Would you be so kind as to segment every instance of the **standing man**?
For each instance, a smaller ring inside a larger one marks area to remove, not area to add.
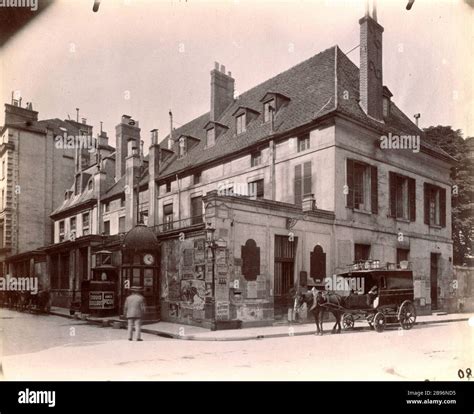
[[[137,341],[142,341],[141,336],[141,320],[145,312],[145,299],[140,293],[142,289],[139,287],[133,287],[130,289],[131,293],[127,298],[124,305],[124,312],[127,319],[128,325],[128,340],[131,341],[133,340],[133,327],[135,326]]]

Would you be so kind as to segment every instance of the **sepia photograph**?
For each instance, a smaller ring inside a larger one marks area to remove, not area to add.
[[[58,393],[20,385],[29,381],[291,381],[412,382],[445,384],[433,393],[409,386],[399,404],[458,409],[461,399],[455,384],[472,382],[474,326],[474,165],[473,0],[216,0],[0,0],[0,279],[0,380],[19,387],[14,397],[18,406],[55,407]]]

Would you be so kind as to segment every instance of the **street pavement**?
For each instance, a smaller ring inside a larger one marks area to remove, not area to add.
[[[142,342],[128,341],[125,330],[102,327],[77,320],[48,315],[35,315],[0,309],[1,360],[4,380],[427,380],[459,380],[458,371],[473,367],[473,350],[474,328],[466,320],[454,322],[439,322],[435,324],[417,325],[411,330],[405,331],[394,328],[378,333],[365,329],[334,335],[292,335],[240,341],[203,341],[171,339],[144,333]]]

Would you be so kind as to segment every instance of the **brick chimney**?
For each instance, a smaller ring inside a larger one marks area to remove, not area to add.
[[[211,72],[211,102],[210,121],[217,121],[227,107],[234,102],[234,94],[235,80],[231,77],[231,72],[225,73],[225,66],[215,62],[215,67]]]
[[[382,48],[382,35],[384,28],[377,23],[376,5],[374,4],[371,17],[367,6],[366,15],[359,20],[360,26],[360,104],[367,115],[379,121],[383,121],[383,75]]]
[[[106,131],[101,131],[98,136],[97,138],[98,140],[98,146],[100,147],[104,147],[108,146],[108,137]]]
[[[116,126],[116,160],[115,167],[116,165],[115,180],[118,181],[125,173],[125,161],[127,157],[127,149],[129,139],[136,141],[136,148],[139,149],[140,139],[140,129],[138,125],[138,121],[134,121],[129,115],[122,115],[121,123]]]
[[[38,120],[38,112],[33,110],[31,104],[27,104],[26,108],[21,107],[19,101],[15,101],[17,105],[5,104],[5,120],[4,124],[7,126],[9,125],[13,126],[17,125],[20,126],[24,126],[30,123],[34,122]]]
[[[159,175],[160,158],[161,154],[160,147],[158,144],[158,130],[154,128],[151,132],[151,145],[149,149],[149,163],[148,167],[149,173],[149,181],[148,185],[149,191],[149,209],[148,226],[154,226],[158,224],[158,187],[156,180]]]
[[[127,144],[128,155],[125,161],[125,231],[131,230],[137,223],[137,187],[139,176],[140,165],[139,146],[139,141],[133,138],[129,138]]]

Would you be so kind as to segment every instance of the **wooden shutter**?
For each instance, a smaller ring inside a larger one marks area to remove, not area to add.
[[[264,180],[262,179],[256,181],[256,197],[259,198],[264,198]]]
[[[416,221],[416,183],[415,179],[409,178],[408,181],[408,187],[409,217],[410,221]]]
[[[203,211],[202,201],[202,197],[201,196],[197,197],[191,198],[191,217],[194,217],[201,216]]]
[[[371,210],[373,214],[378,214],[378,182],[377,180],[378,176],[377,171],[377,167],[375,166],[371,166]]]
[[[429,184],[425,183],[424,184],[424,223],[428,225],[430,224],[430,188]]]
[[[311,166],[311,162],[305,162],[304,164],[304,168],[303,189],[303,196],[312,193]]]
[[[394,217],[396,217],[396,205],[397,207],[396,198],[396,188],[397,176],[394,172],[389,172],[389,208],[390,206],[389,216]]]
[[[444,189],[440,189],[440,223],[441,227],[446,227],[446,190]]]
[[[353,208],[354,206],[354,164],[353,160],[349,159],[347,159],[346,164],[346,184],[348,188],[348,192],[346,196],[346,206],[349,208]]]
[[[295,199],[295,203],[297,206],[301,206],[303,202],[302,194],[301,192],[302,188],[301,183],[302,185],[301,170],[301,164],[297,164],[299,165],[295,165],[295,181],[294,185]]]

